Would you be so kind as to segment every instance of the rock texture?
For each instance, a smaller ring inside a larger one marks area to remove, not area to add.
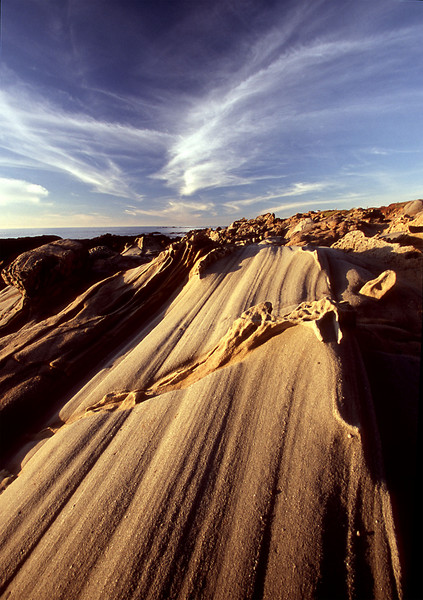
[[[29,298],[34,298],[41,295],[46,296],[70,280],[80,277],[88,258],[88,254],[83,244],[75,241],[67,240],[59,240],[41,246],[34,250],[19,255],[7,268],[2,270],[2,277],[6,284],[15,286],[21,293]]]
[[[422,302],[421,206],[419,202],[371,209],[311,212],[280,220],[271,214],[236,221],[228,227],[190,232],[184,239],[168,244],[168,239],[118,240],[113,236],[88,242],[56,241],[16,257],[2,272],[8,285],[0,291],[0,403],[3,491],[0,497],[0,594],[7,599],[194,598],[234,599],[283,598],[393,599],[419,597],[415,520],[422,506],[415,495]]]
[[[18,238],[14,238],[0,239],[0,271],[5,268],[18,256],[23,253],[34,249],[45,244],[62,239],[58,236],[51,236],[46,235],[42,236],[38,236]],[[0,276],[0,291],[6,284]]]

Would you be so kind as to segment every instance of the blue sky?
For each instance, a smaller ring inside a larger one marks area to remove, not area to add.
[[[147,225],[223,225],[243,216],[251,217],[271,211],[282,217],[309,210],[374,206],[423,197],[423,2],[416,0],[119,0],[3,0],[0,102],[0,227],[42,227]]]

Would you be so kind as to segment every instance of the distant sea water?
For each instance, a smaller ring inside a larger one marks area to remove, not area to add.
[[[109,233],[109,234],[125,236],[138,236],[145,234],[156,232],[172,237],[183,236],[188,232],[194,229],[201,229],[204,227],[180,226],[162,226],[136,227],[133,226],[129,227],[85,227],[73,228],[69,227],[65,228],[35,228],[13,229],[0,229],[0,239],[26,237],[31,237],[43,235],[55,235],[65,239],[91,239]]]

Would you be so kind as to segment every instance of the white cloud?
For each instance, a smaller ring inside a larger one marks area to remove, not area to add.
[[[245,36],[231,57],[216,61],[207,73],[208,83],[179,91],[162,87],[167,75],[177,79],[177,73],[169,73],[169,62],[154,59],[155,72],[150,71],[146,89],[137,86],[144,71],[127,70],[132,95],[99,89],[95,79],[82,78],[84,85],[75,92],[75,98],[53,89],[50,102],[20,81],[5,66],[0,67],[3,78],[0,94],[0,146],[6,151],[0,161],[4,171],[32,181],[32,172],[39,170],[55,172],[55,191],[59,173],[85,185],[80,197],[88,190],[125,199],[130,204],[144,199],[145,205],[126,208],[126,216],[174,220],[214,217],[221,207],[226,215],[246,207],[280,210],[297,207],[299,203],[282,204],[284,198],[296,198],[323,191],[330,185],[325,182],[313,182],[314,177],[340,180],[349,161],[358,170],[354,150],[361,159],[365,153],[386,157],[389,142],[383,135],[360,138],[366,126],[360,124],[371,115],[389,125],[390,111],[418,114],[423,95],[417,84],[401,86],[405,56],[418,56],[419,28],[399,29],[373,36],[374,26],[357,27],[346,19],[339,27],[328,27],[327,19],[333,17],[338,9],[320,10],[322,2],[304,2],[292,11],[281,11],[283,19],[275,19],[273,29],[265,33],[257,31],[253,37]],[[125,115],[135,123],[151,122],[151,129],[90,116],[100,107],[110,114]],[[54,96],[61,102],[76,103],[82,88],[85,95],[97,101],[73,113],[53,103]],[[190,63],[190,77],[207,81],[194,55]],[[275,189],[273,183],[258,183],[275,177],[287,177],[285,189]],[[106,204],[107,200],[86,194],[86,202]],[[170,192],[160,189],[164,184],[184,200],[169,200]],[[213,197],[214,203],[197,199],[201,190],[209,190],[202,197]],[[26,196],[46,200],[40,191],[26,192]],[[78,204],[78,210],[90,212],[85,200]],[[70,84],[73,76],[68,70],[64,76]],[[69,197],[71,188],[62,195]],[[50,187],[49,179],[42,179]]]
[[[342,203],[346,203],[351,202],[351,197],[338,199],[334,198],[330,200],[324,200],[301,201],[290,203],[286,203],[276,206],[272,206],[268,207],[263,211],[266,213],[270,212],[275,213],[285,211],[291,211],[298,208],[315,206],[314,207],[316,211],[321,205],[332,205],[334,206]]]
[[[306,194],[322,190],[332,186],[333,184],[326,182],[322,182],[306,183],[300,182],[294,184],[288,189],[283,192],[280,196],[294,196]]]
[[[0,178],[0,205],[4,206],[8,205],[12,206],[16,204],[29,204],[36,205],[41,203],[49,194],[48,190],[42,186],[22,180],[6,178]]]

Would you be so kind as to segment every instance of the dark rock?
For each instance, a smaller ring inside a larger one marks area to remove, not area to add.
[[[60,236],[50,235],[44,235],[42,236],[26,237],[14,238],[0,239],[0,261],[5,261],[8,259],[12,259],[12,260],[22,253],[33,249],[51,242],[60,240]]]
[[[24,252],[29,251],[47,243],[48,243],[62,239],[58,236],[52,235],[45,235],[41,236],[37,236],[13,238],[0,239],[0,270],[4,269],[18,256]],[[0,276],[0,289],[2,289],[6,284]]]
[[[122,252],[126,245],[133,243],[137,236],[124,236],[107,233],[92,239],[80,240],[79,241],[85,244],[89,248],[93,248],[97,246],[106,247],[118,253]]]
[[[148,234],[140,237],[135,240],[140,250],[142,255],[152,258],[156,256],[172,243],[173,240],[167,236],[160,234]]]
[[[80,275],[87,265],[88,253],[83,244],[72,240],[58,240],[21,254],[2,271],[2,277],[7,285],[12,285],[28,298],[43,296],[54,291]]]
[[[90,248],[89,253],[90,259],[94,260],[101,259],[105,259],[116,256],[118,254],[109,248],[110,247],[105,246],[96,246],[92,248]]]

